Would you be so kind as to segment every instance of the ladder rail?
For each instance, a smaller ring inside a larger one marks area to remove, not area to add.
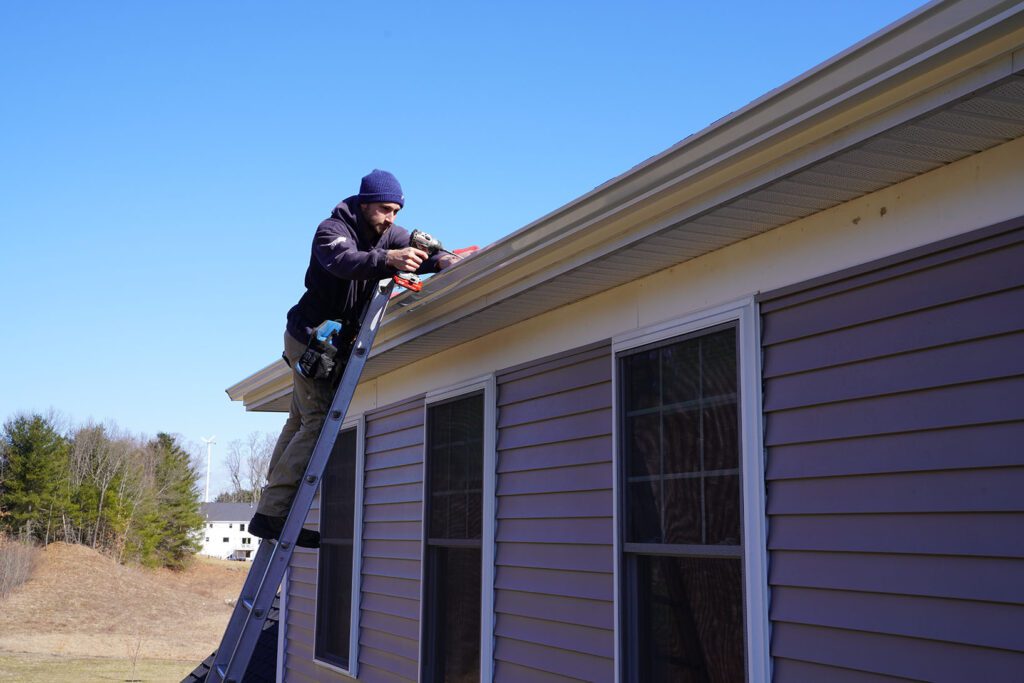
[[[207,683],[241,683],[267,616],[294,551],[294,544],[302,528],[349,408],[393,288],[393,282],[390,278],[377,283],[364,315],[341,379],[278,541],[265,541],[261,543],[207,677]]]

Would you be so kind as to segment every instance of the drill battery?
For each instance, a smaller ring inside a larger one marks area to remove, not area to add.
[[[428,233],[420,230],[414,230],[410,236],[410,246],[421,250],[427,253],[429,257],[444,249],[441,242]],[[404,288],[414,292],[419,292],[422,288],[422,280],[416,273],[400,272],[393,276],[394,282]]]

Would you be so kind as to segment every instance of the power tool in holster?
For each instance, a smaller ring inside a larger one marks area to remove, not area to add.
[[[347,358],[347,347],[352,341],[348,338],[354,336],[343,333],[344,327],[339,320],[327,320],[314,329],[304,352],[294,368],[303,376],[313,380],[336,379],[340,363],[336,359],[340,351],[344,351],[342,358]]]
[[[410,246],[421,250],[432,256],[439,251],[447,251],[442,247],[441,242],[426,232],[419,230],[414,230],[410,236]],[[395,283],[414,292],[419,292],[422,288],[422,280],[416,273],[404,272],[400,272],[393,276]]]

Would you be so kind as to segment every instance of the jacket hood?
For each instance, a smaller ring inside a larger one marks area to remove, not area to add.
[[[355,229],[358,221],[357,214],[359,203],[358,196],[354,195],[345,199],[334,207],[331,214],[332,218],[343,221]]]

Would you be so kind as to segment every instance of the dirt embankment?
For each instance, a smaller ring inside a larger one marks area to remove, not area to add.
[[[249,564],[199,558],[186,572],[125,567],[87,547],[57,543],[46,547],[30,580],[0,601],[0,651],[82,656],[193,659],[198,663],[217,646],[231,612],[230,602],[237,598]]]

